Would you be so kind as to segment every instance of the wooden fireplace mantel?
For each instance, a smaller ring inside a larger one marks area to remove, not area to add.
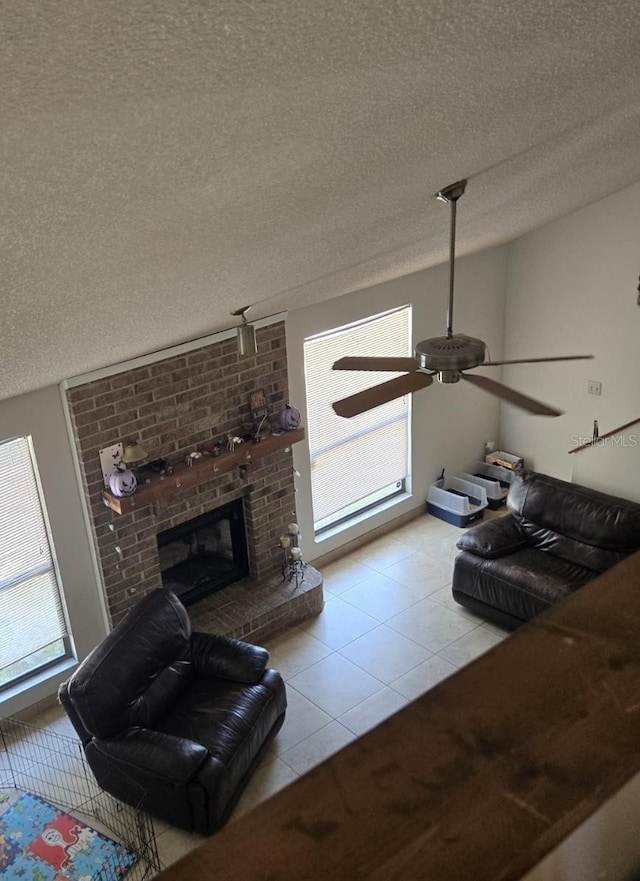
[[[232,451],[224,451],[218,456],[205,456],[194,460],[190,467],[185,463],[176,465],[171,476],[151,475],[150,482],[140,485],[134,495],[125,497],[115,497],[107,488],[103,492],[104,504],[118,514],[125,514],[170,496],[184,489],[196,487],[213,478],[239,467],[243,467],[272,453],[287,448],[304,439],[305,435],[304,427],[269,436],[256,443],[246,443],[239,445]]]

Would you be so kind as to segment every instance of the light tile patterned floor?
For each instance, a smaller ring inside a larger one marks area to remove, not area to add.
[[[451,597],[452,562],[456,552],[455,544],[462,530],[427,515],[323,568],[326,605],[322,614],[267,644],[271,654],[270,665],[281,671],[286,682],[289,706],[285,724],[241,798],[233,817],[242,815],[457,670],[497,644],[508,634],[459,606]],[[166,866],[183,855],[203,839],[157,823],[158,847],[161,860]],[[55,709],[30,722],[68,734],[73,731],[61,710]]]

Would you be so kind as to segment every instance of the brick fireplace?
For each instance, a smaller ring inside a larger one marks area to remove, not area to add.
[[[157,535],[238,499],[243,503],[250,576],[190,607],[193,624],[240,637],[267,636],[322,610],[322,587],[320,575],[309,566],[302,586],[295,588],[282,580],[278,539],[295,516],[295,491],[291,449],[285,446],[220,475],[207,474],[197,485],[176,489],[161,498],[119,514],[106,507],[103,497],[104,485],[98,451],[117,442],[137,438],[152,458],[182,464],[191,451],[238,433],[241,425],[250,421],[249,394],[263,388],[271,416],[275,417],[288,401],[288,392],[284,324],[280,322],[257,330],[257,355],[238,358],[236,339],[218,341],[189,352],[68,389],[67,396],[105,598],[111,621],[114,626],[147,592],[162,586]]]

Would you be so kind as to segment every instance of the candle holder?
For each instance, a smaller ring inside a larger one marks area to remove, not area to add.
[[[300,535],[298,531],[298,527],[296,523],[289,523],[287,527],[287,533],[280,536],[279,542],[283,555],[283,562],[282,566],[283,580],[295,581],[296,589],[304,577],[304,570],[306,567],[299,544]]]

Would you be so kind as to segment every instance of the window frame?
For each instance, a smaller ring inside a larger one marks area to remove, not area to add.
[[[30,669],[0,684],[0,701],[32,680],[40,678],[51,669],[61,664],[75,659],[68,612],[54,542],[32,437],[30,434],[20,434],[0,440],[0,448],[12,443],[24,442],[26,455],[25,464],[29,467],[35,486],[35,494],[32,500],[36,502],[32,512],[39,515],[47,545],[50,562],[34,565],[18,574],[11,576],[0,585],[0,594],[40,574],[50,573],[53,579],[64,625],[64,631],[59,638],[6,665],[2,669],[6,669],[37,654],[57,642],[62,641],[63,651],[55,657],[38,664]]]
[[[304,337],[302,348],[307,414],[309,456],[309,477],[311,497],[311,515],[314,539],[321,540],[371,516],[411,495],[412,447],[412,395],[403,396],[403,413],[387,413],[364,429],[355,425],[349,439],[327,439],[323,445],[314,440],[313,416],[311,410],[317,400],[310,391],[309,374],[310,366],[309,345],[329,339],[348,338],[349,332],[360,330],[373,323],[395,315],[407,323],[403,330],[403,346],[393,351],[389,351],[388,341],[373,345],[379,352],[396,356],[411,357],[413,349],[412,340],[413,309],[411,303],[405,303],[326,330]],[[323,454],[341,447],[360,437],[364,440],[372,437],[375,433],[398,422],[401,423],[405,448],[402,455],[405,459],[403,476],[375,489],[363,496],[324,516],[316,516],[316,507],[314,497],[314,461]],[[387,372],[355,371],[348,374],[350,378],[360,377],[352,391],[359,391],[361,387],[370,387],[400,375],[404,372]],[[333,399],[344,396],[339,392]],[[375,407],[368,415],[379,409]]]

